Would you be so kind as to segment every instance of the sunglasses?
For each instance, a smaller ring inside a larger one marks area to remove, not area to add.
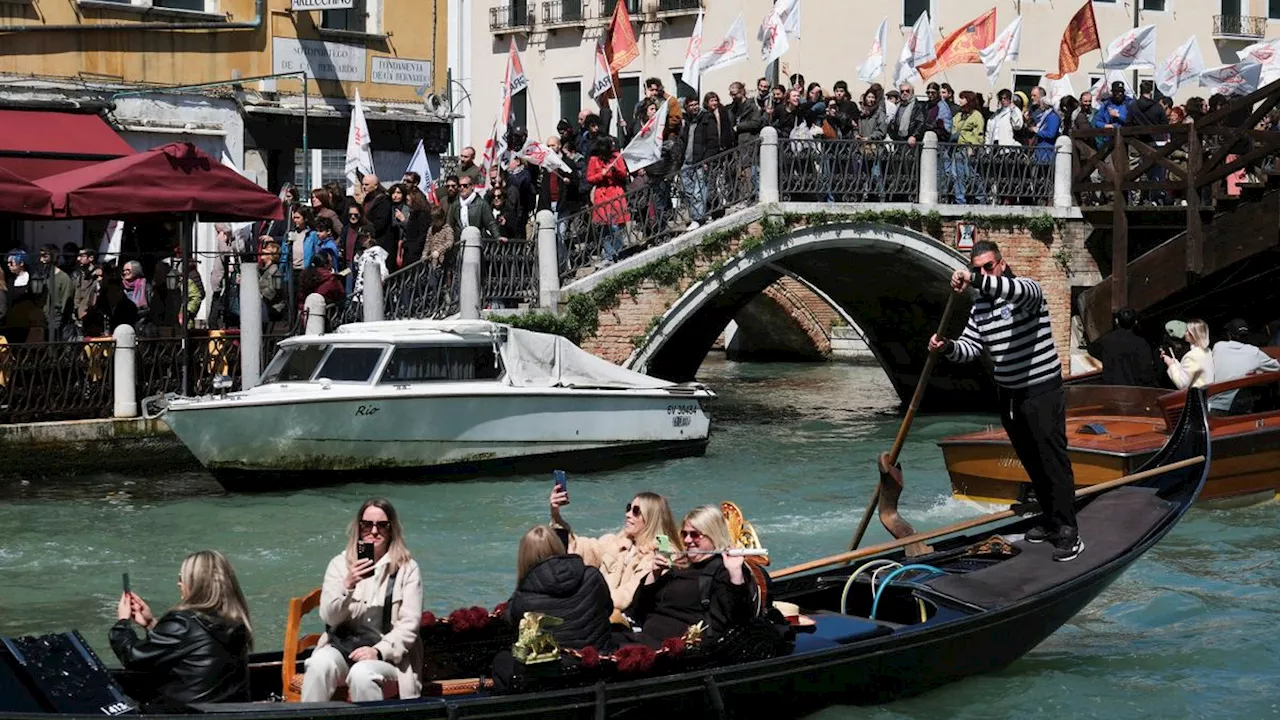
[[[704,534],[696,530],[690,531],[686,531],[682,530],[680,533],[681,538],[689,540],[696,543],[704,537]]]
[[[642,517],[641,508],[638,504],[629,504],[625,505],[624,514],[628,514],[637,517]]]
[[[386,534],[390,531],[391,527],[390,521],[373,521],[359,520],[359,528],[361,532],[370,532],[375,526],[381,534]]]
[[[464,188],[472,187],[472,183],[462,183],[457,187]]]
[[[992,273],[999,262],[994,260],[979,266],[974,266],[977,268],[988,273]]]

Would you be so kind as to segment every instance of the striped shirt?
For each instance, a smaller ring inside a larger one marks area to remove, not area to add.
[[[973,284],[978,293],[962,335],[951,344],[947,352],[948,359],[957,362],[970,362],[978,358],[984,348],[989,351],[994,365],[993,376],[998,386],[1008,389],[1022,389],[1056,379],[1060,381],[1062,372],[1060,360],[1054,344],[1048,307],[1038,282],[1027,278],[982,276]]]

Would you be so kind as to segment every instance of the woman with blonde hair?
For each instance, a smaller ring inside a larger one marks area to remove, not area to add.
[[[249,701],[248,653],[252,646],[252,629],[246,602],[233,569],[225,557],[216,551],[206,550],[188,555],[181,566],[178,584],[181,601],[157,621],[146,602],[132,591],[123,593],[118,605],[118,621],[109,632],[111,647],[126,670],[144,675],[160,699],[181,704]],[[130,622],[140,625],[147,631],[145,639],[138,639]]]
[[[517,556],[517,587],[507,604],[506,619],[516,626],[527,612],[538,612],[564,620],[562,625],[551,628],[551,633],[562,647],[579,649],[589,646],[606,653],[616,648],[610,636],[610,617],[613,611],[612,599],[604,577],[598,569],[588,566],[580,555],[570,555],[557,532],[548,526],[540,525],[529,530],[521,540]]]
[[[730,555],[724,552],[732,547],[731,533],[720,507],[708,505],[696,508],[685,516],[680,534],[685,550],[670,560],[660,553],[653,557],[649,570],[626,613],[641,630],[637,640],[659,647],[665,638],[682,636],[691,625],[704,621],[710,636],[720,635],[750,620],[754,611],[742,555]]]
[[[1191,347],[1180,361],[1172,356],[1166,348],[1161,348],[1160,354],[1166,365],[1168,375],[1179,390],[1191,387],[1201,388],[1215,382],[1215,370],[1212,356],[1209,350],[1209,334],[1207,324],[1201,319],[1187,321],[1184,339]]]
[[[620,531],[595,538],[586,538],[570,533],[567,551],[582,556],[585,563],[600,570],[607,581],[614,608],[620,612],[630,605],[636,590],[649,568],[656,549],[656,536],[661,535],[668,537],[673,550],[681,549],[675,524],[666,498],[653,492],[640,492],[625,506],[623,527]],[[569,529],[561,514],[560,507],[569,504],[568,491],[557,484],[550,497],[550,508],[553,527]]]
[[[416,698],[422,693],[419,673],[421,649],[416,645],[422,610],[422,588],[419,568],[404,542],[403,531],[394,506],[385,499],[375,498],[364,501],[349,527],[346,549],[329,562],[322,587],[319,615],[327,627],[307,665],[301,695],[303,702],[328,702],[339,687],[347,686],[352,702],[383,700],[382,683],[398,682],[400,699]]]

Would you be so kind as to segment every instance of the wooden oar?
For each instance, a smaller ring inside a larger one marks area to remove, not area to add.
[[[927,359],[893,445],[887,457],[887,467],[892,467],[896,464],[932,373],[940,355],[940,351],[931,351]],[[880,499],[880,486],[878,482],[849,546],[850,551],[856,550],[864,536],[872,516],[876,509]],[[940,337],[944,336],[959,294],[949,290],[949,296],[936,334]]]
[[[1003,510],[949,525],[859,550],[847,552],[807,562],[769,573],[775,579],[840,563],[846,563],[869,556],[904,547],[913,543],[922,542],[1012,517],[1020,513],[1014,510]],[[1103,492],[1110,489],[1202,463],[1206,460],[1204,454],[1198,456],[1076,490],[1075,497],[1082,498]]]

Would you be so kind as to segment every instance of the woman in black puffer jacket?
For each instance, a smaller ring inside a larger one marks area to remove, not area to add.
[[[568,554],[563,543],[549,526],[536,526],[527,532],[521,541],[517,559],[517,588],[507,605],[506,618],[513,625],[518,625],[526,612],[538,612],[561,619],[564,623],[550,630],[561,647],[576,649],[591,646],[603,653],[612,652],[616,647],[610,635],[610,619],[614,606],[606,581],[598,569],[585,565],[581,556]]]

